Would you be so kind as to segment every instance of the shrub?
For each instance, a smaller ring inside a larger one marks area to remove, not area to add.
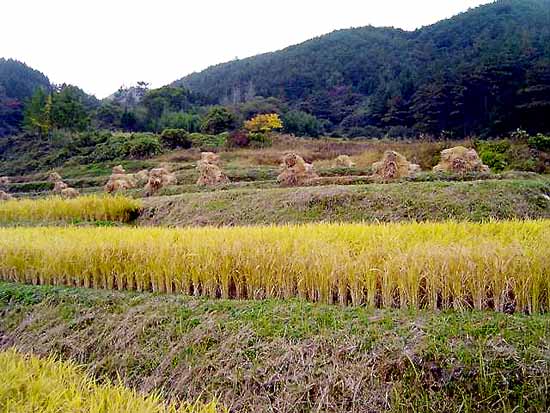
[[[225,132],[217,135],[213,135],[198,133],[189,134],[189,138],[192,143],[192,146],[198,148],[202,150],[216,149],[222,147],[226,144],[229,137],[229,133]]]
[[[283,115],[282,121],[284,126],[284,131],[297,136],[303,136],[318,137],[322,132],[323,127],[320,121],[314,115],[301,111],[289,111]]]
[[[487,142],[482,142],[480,141],[476,142],[476,148],[483,163],[490,167],[492,169],[497,172],[502,171],[510,165],[508,151],[510,150],[511,146],[510,142],[506,140],[501,141]]]
[[[229,146],[234,147],[245,147],[249,146],[250,142],[250,140],[249,136],[247,132],[243,130],[239,130],[231,133],[229,136],[228,142],[227,142]]]
[[[163,145],[171,149],[182,148],[187,149],[191,147],[192,143],[188,135],[189,135],[187,131],[183,129],[165,129],[162,133],[160,138]]]
[[[162,146],[157,136],[153,134],[147,133],[134,133],[131,137],[126,143],[126,154],[132,158],[141,158],[153,156],[162,153]]]
[[[129,157],[136,158],[140,158],[152,156],[162,153],[162,146],[157,136],[150,133],[136,133],[132,134],[115,134],[110,136],[107,141],[96,146],[94,150],[88,157],[90,162],[98,162],[123,159]]]
[[[259,147],[267,147],[271,146],[273,142],[271,137],[267,134],[263,133],[250,133],[249,135],[250,143],[252,146]]]
[[[541,151],[548,152],[550,151],[550,136],[548,136],[544,135],[540,133],[535,136],[529,138],[528,143],[529,147],[536,149]]]

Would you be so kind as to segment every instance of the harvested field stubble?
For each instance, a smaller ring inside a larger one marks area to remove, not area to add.
[[[0,224],[37,223],[67,222],[74,221],[112,221],[127,222],[136,217],[141,205],[140,201],[120,196],[99,196],[92,195],[71,199],[65,199],[58,197],[53,197],[34,200],[28,199],[20,199],[7,201],[0,204]]]
[[[482,223],[464,223],[364,225],[356,224],[187,229],[71,228],[34,228],[0,229],[0,277],[5,280],[39,284],[62,284],[88,287],[148,290],[227,298],[301,297],[313,301],[381,307],[479,309],[494,309],[498,311],[522,311],[533,313],[550,310],[550,261],[546,249],[550,242],[550,220]]]

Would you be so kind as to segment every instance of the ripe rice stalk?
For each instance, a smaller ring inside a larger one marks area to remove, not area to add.
[[[93,227],[77,228],[66,227],[0,228],[0,279],[19,282],[189,294],[199,296],[245,299],[286,298],[296,297],[330,304],[439,309],[487,309],[536,313],[550,310],[550,258],[546,252],[550,241],[550,220],[473,223],[464,222],[387,224],[379,225],[349,224],[320,224],[256,227],[172,229],[162,228]]]
[[[108,382],[98,384],[76,365],[71,362],[61,362],[52,357],[42,359],[34,355],[26,356],[13,349],[9,349],[0,353],[0,404],[5,412],[16,413],[38,412],[47,413],[79,412],[84,413],[100,412],[121,413],[129,412],[156,413],[213,413],[226,411],[214,401],[208,404],[183,402],[179,405],[172,403],[163,403],[158,393],[144,396],[129,388]]]
[[[141,207],[140,201],[121,196],[105,196],[89,195],[71,199],[66,199],[59,197],[52,197],[40,199],[16,199],[0,203],[0,225],[34,224],[47,223],[66,223],[84,221],[105,221],[128,222],[135,218]]]

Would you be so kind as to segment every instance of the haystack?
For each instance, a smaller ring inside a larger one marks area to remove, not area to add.
[[[0,177],[0,186],[6,185],[10,184],[11,181],[9,177],[7,176],[4,176]]]
[[[61,189],[60,195],[64,198],[76,198],[81,194],[77,190],[73,188],[68,187],[62,190]]]
[[[339,155],[335,160],[333,167],[338,168],[351,168],[355,167],[355,164],[348,155]]]
[[[145,169],[138,172],[133,175],[134,181],[135,181],[137,186],[143,186],[148,183],[149,178],[149,174],[150,174],[148,170]]]
[[[145,187],[145,196],[151,196],[157,192],[162,188],[171,185],[177,184],[177,179],[175,174],[171,173],[165,168],[154,168],[149,172],[149,176],[148,181]]]
[[[131,189],[136,187],[136,183],[133,177],[127,173],[121,165],[119,165],[112,168],[112,173],[107,183],[104,187],[104,190],[109,193],[112,193],[117,191]]]
[[[65,190],[69,188],[68,184],[67,184],[61,180],[57,181],[56,181],[54,185],[53,192],[57,194],[61,194],[63,190]]]
[[[219,166],[219,156],[211,152],[202,152],[201,155],[201,160],[198,161],[197,166],[200,175],[198,179],[196,184],[200,186],[212,186],[221,184],[225,184],[230,182],[229,178],[223,172]]]
[[[374,176],[379,179],[386,180],[390,180],[414,176],[416,172],[420,171],[420,166],[410,162],[401,154],[395,151],[386,151],[381,161],[377,162],[372,165]]]
[[[284,186],[296,186],[305,184],[309,181],[318,177],[314,170],[313,165],[305,162],[303,158],[295,153],[288,153],[283,157],[283,161],[281,165],[282,171],[277,179],[280,184]]]
[[[475,150],[466,148],[462,146],[458,146],[441,151],[441,158],[439,163],[433,169],[434,172],[442,172],[458,174],[463,174],[471,172],[489,172],[489,167],[483,164],[480,158]]]
[[[54,187],[52,191],[53,193],[65,198],[77,198],[80,194],[76,189],[72,188],[62,180],[62,177],[56,172],[51,172],[49,175],[48,180],[54,183]]]
[[[62,177],[56,172],[51,172],[48,177],[48,181],[51,182],[56,183],[54,182],[62,181]]]
[[[9,194],[1,190],[0,191],[0,201],[7,201],[15,199]]]

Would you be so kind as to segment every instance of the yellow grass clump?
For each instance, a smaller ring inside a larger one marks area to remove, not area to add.
[[[33,356],[25,356],[12,349],[0,353],[0,406],[3,412],[18,413],[38,412],[45,413],[157,413],[215,413],[222,410],[213,402],[206,405],[197,403],[184,403],[179,406],[173,403],[163,403],[160,397],[155,394],[144,396],[129,388],[111,383],[98,384],[73,363],[58,361],[52,357],[43,359]]]
[[[299,297],[313,301],[381,307],[440,308],[538,312],[550,310],[550,257],[546,248],[550,243],[550,220],[479,223],[409,223],[376,225],[354,224],[316,224],[297,226],[168,229],[150,228],[0,228],[0,278],[16,282],[172,292],[214,297],[251,299]]]
[[[39,199],[15,199],[0,203],[0,224],[34,223],[49,222],[92,221],[112,221],[127,222],[135,217],[141,206],[140,201],[120,196],[104,196],[90,195],[72,199],[64,199],[60,197],[54,197]]]

